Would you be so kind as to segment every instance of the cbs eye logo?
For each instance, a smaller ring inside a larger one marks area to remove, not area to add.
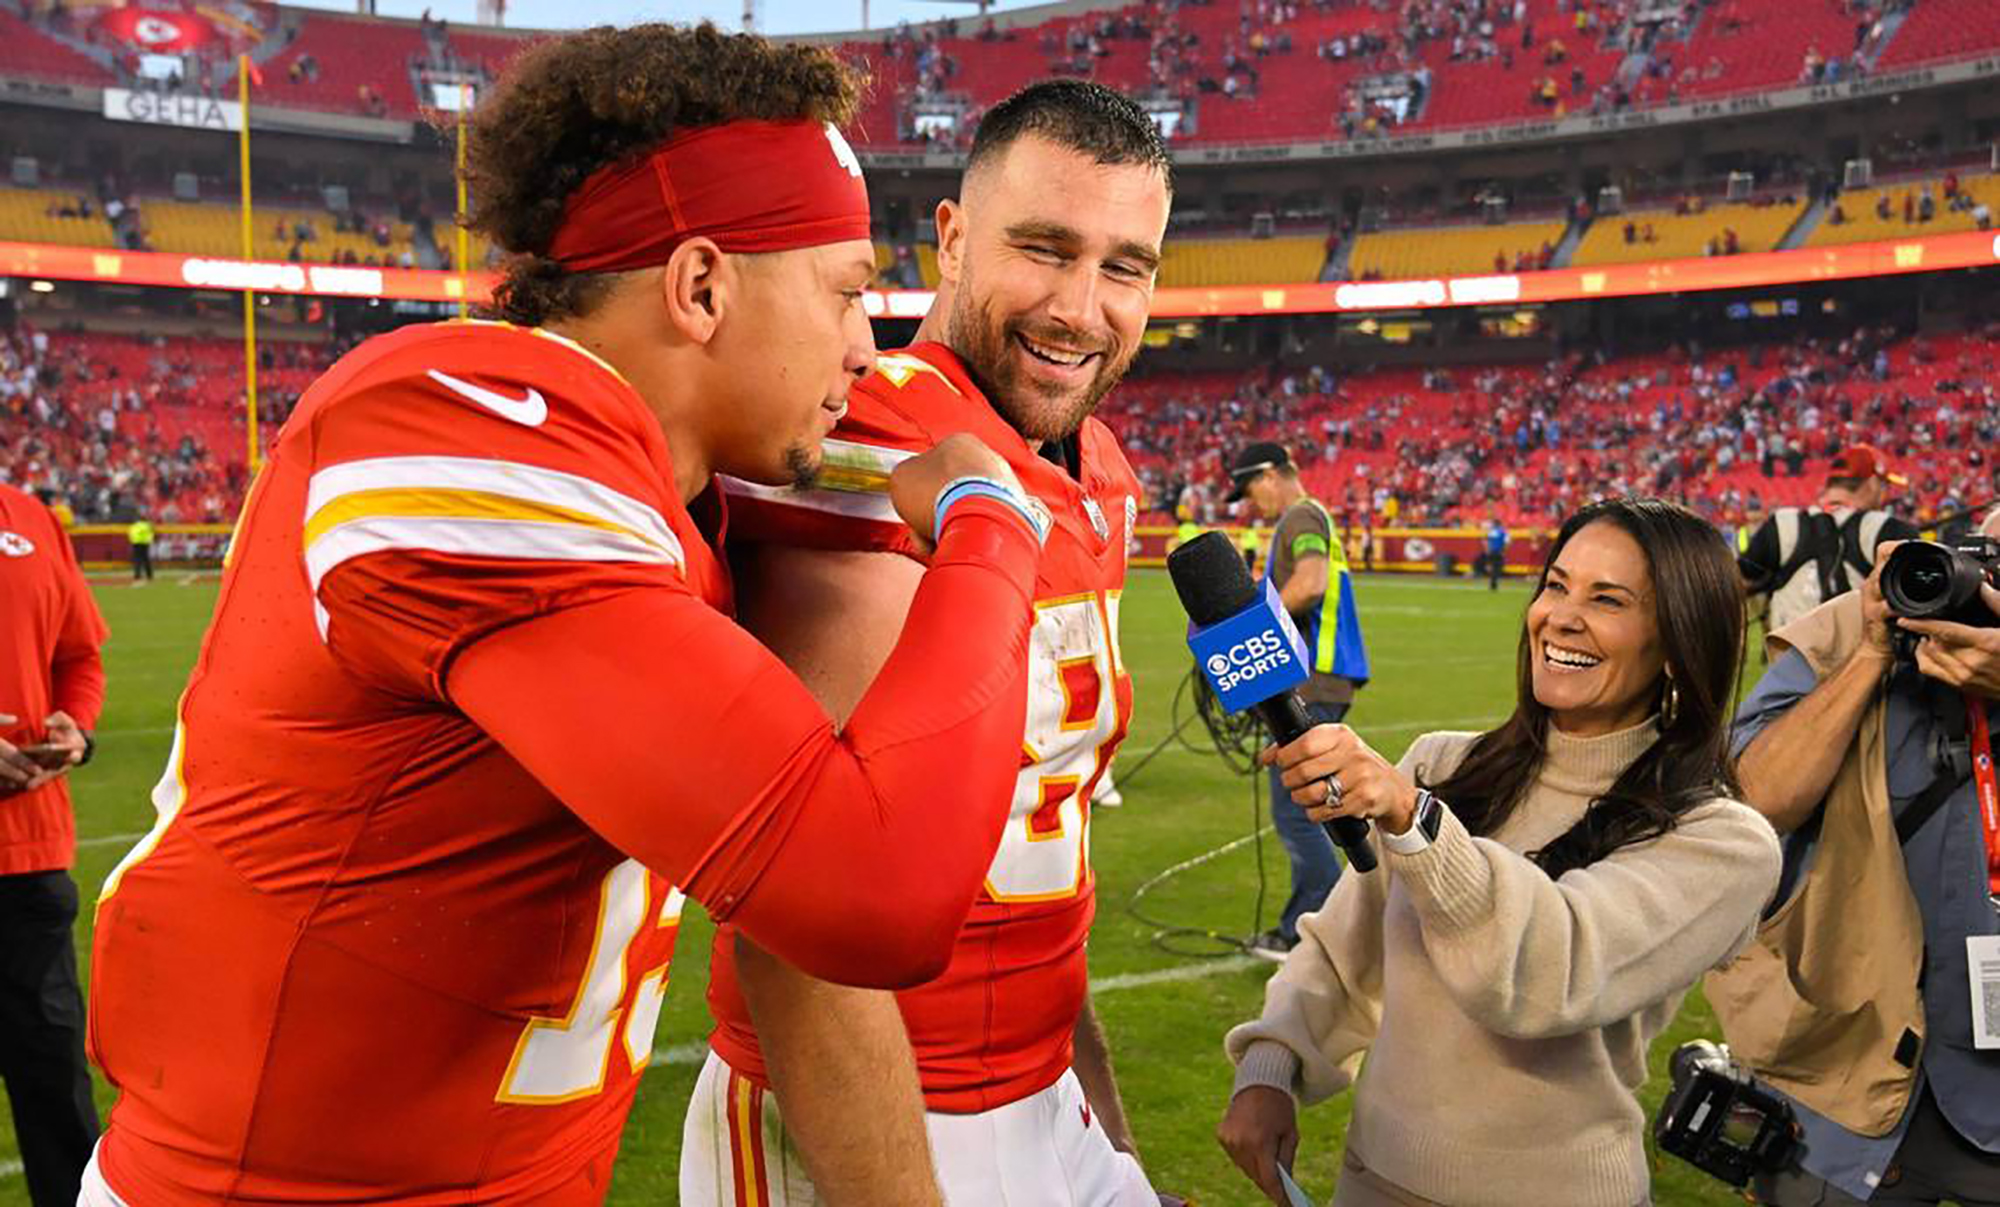
[[[1207,668],[1210,674],[1217,677],[1227,674],[1231,669],[1231,663],[1226,655],[1218,653],[1211,656],[1207,662]]]

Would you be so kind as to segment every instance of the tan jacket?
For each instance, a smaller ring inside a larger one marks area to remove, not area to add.
[[[1903,1116],[1916,1077],[1925,1023],[1918,982],[1925,937],[1891,814],[1886,778],[1886,702],[1879,696],[1868,708],[1827,794],[1817,851],[1804,881],[1759,931],[1752,946],[1706,980],[1706,992],[1733,1052],[1762,1079],[1823,1116],[1862,1136],[1885,1136]],[[1863,639],[1863,620],[1859,592],[1838,597],[1770,635],[1772,659],[1792,648],[1801,653],[1822,682],[1844,664]]]

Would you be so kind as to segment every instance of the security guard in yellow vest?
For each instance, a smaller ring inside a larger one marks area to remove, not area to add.
[[[143,516],[139,516],[128,527],[127,532],[134,583],[149,582],[155,577],[152,559],[152,547],[155,537],[154,526]]]

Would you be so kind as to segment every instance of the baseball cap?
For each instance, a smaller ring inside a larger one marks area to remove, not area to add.
[[[1229,473],[1233,488],[1224,501],[1234,502],[1243,498],[1246,484],[1266,470],[1286,467],[1292,464],[1289,454],[1284,446],[1275,442],[1264,441],[1251,443],[1239,451],[1231,463]]]
[[[1908,485],[1907,477],[1889,472],[1886,459],[1878,449],[1869,444],[1854,444],[1832,460],[1828,475],[1831,478],[1854,478],[1859,479],[1880,478],[1896,486]]]

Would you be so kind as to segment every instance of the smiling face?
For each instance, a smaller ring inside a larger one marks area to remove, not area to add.
[[[1149,309],[1169,207],[1167,180],[1158,168],[1141,164],[1105,164],[1039,136],[1025,135],[967,175],[962,203],[945,202],[939,210],[940,274],[953,293],[946,340],[968,365],[996,408],[1029,440],[1060,440],[1074,433],[1129,366],[1140,345]]]
[[[1666,661],[1657,617],[1655,588],[1647,557],[1636,540],[1617,524],[1602,519],[1577,530],[1548,569],[1542,588],[1528,610],[1526,621],[1535,700],[1550,711],[1552,723],[1562,732],[1582,736],[1612,732],[1641,722],[1654,710]]]

